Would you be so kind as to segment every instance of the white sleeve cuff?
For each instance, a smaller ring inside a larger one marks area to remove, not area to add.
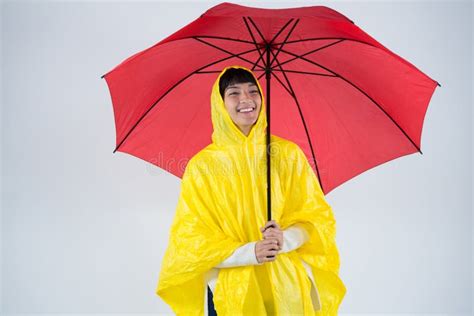
[[[253,242],[250,242],[236,249],[231,255],[218,265],[217,264],[216,268],[225,268],[241,266],[252,265],[259,265],[263,263],[258,263],[255,252],[255,247],[256,241]]]
[[[309,239],[309,235],[307,231],[301,226],[296,224],[289,227],[283,231],[283,246],[279,253],[286,253],[296,249],[303,245]]]

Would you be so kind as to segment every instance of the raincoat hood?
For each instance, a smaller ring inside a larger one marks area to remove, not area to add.
[[[265,132],[266,128],[265,103],[263,99],[259,116],[247,138],[233,122],[220,95],[218,85],[222,72],[213,86],[211,95],[212,119],[214,130],[211,143],[190,159],[183,174],[176,212],[169,234],[168,246],[163,259],[156,292],[172,309],[178,315],[204,315],[206,310],[204,306],[207,274],[240,247],[250,242],[257,242],[264,239],[260,230],[267,220],[266,141]],[[309,240],[293,251],[278,254],[275,260],[261,265],[250,265],[219,269],[213,300],[218,315],[337,315],[337,310],[346,290],[338,276],[339,257],[335,241],[335,222],[332,209],[326,201],[316,176],[302,151],[297,144],[271,134],[272,151],[271,156],[271,181],[272,217],[283,230],[293,225],[300,225],[308,232]],[[314,291],[303,264],[303,260],[311,267],[320,297],[317,302],[312,301]]]
[[[257,79],[252,71],[242,66],[230,66],[223,69],[216,80],[212,88],[211,97],[211,117],[213,126],[212,141],[218,146],[226,146],[241,145],[250,143],[257,144],[264,144],[267,124],[265,101],[262,89]],[[260,112],[257,120],[251,129],[248,136],[244,135],[232,120],[225,106],[225,104],[219,90],[219,81],[223,74],[230,68],[240,68],[249,71],[255,79],[261,96],[261,103]]]

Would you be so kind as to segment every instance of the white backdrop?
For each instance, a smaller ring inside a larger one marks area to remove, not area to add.
[[[115,130],[111,101],[106,82],[99,77],[132,54],[147,48],[195,19],[217,2],[132,2],[86,1],[82,2],[8,1],[1,5],[1,78],[2,240],[1,311],[5,314],[28,313],[131,313],[170,314],[170,308],[154,293],[179,192],[179,179],[137,158],[121,153],[112,154],[115,144]],[[235,1],[242,4],[267,8],[324,5],[339,11],[388,48],[405,58],[442,85],[435,91],[425,119],[421,148],[424,154],[406,156],[370,170],[337,188],[327,196],[337,219],[337,240],[341,258],[341,277],[348,289],[339,313],[420,313],[469,314],[472,310],[472,111],[472,2],[343,1],[255,2]]]

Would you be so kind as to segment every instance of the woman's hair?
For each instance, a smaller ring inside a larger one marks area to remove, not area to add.
[[[244,83],[249,82],[253,83],[258,86],[258,85],[253,75],[248,71],[244,69],[240,68],[228,68],[220,78],[219,85],[219,90],[222,97],[224,100],[224,94],[225,90],[229,85],[237,83]],[[260,89],[259,92],[260,95]]]

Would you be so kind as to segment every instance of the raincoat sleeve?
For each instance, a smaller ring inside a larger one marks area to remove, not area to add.
[[[294,250],[298,248],[304,244],[309,238],[309,236],[305,229],[301,225],[295,224],[284,230],[283,231],[283,246],[279,253],[286,253]]]
[[[294,252],[311,267],[321,299],[324,315],[336,315],[338,307],[346,292],[346,288],[339,276],[340,261],[336,243],[336,224],[332,208],[326,201],[318,180],[304,153],[295,143],[295,148],[288,155],[288,165],[286,177],[287,181],[284,206],[280,220],[280,224],[283,229],[292,225],[297,225],[304,228],[310,238]]]
[[[204,303],[205,277],[207,272],[230,255],[238,248],[246,243],[234,240],[225,235],[213,217],[215,213],[212,191],[203,173],[195,164],[192,158],[186,167],[181,184],[181,190],[174,219],[170,230],[168,247],[163,258],[156,292],[172,309],[178,315],[203,315]]]
[[[227,258],[222,262],[215,267],[218,268],[227,268],[240,266],[251,265],[260,265],[264,263],[259,263],[256,257],[255,251],[255,247],[256,241],[252,241],[242,246],[235,250],[233,254]]]
[[[261,265],[265,262],[259,263],[256,256],[255,249],[257,241],[253,241],[246,244],[236,249],[232,255],[227,258],[222,262],[215,267],[218,268],[225,268],[242,266],[249,265]],[[298,248],[307,241],[309,237],[307,233],[303,227],[296,225],[294,225],[283,231],[283,246],[279,253],[285,253],[289,252]]]

